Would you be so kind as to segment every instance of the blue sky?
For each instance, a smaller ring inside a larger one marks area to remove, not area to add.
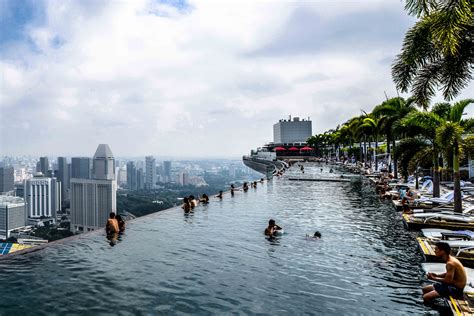
[[[272,124],[289,115],[312,118],[314,134],[329,129],[364,110],[369,111],[386,97],[396,95],[390,74],[390,64],[400,48],[404,33],[415,21],[404,12],[402,1],[315,1],[311,2],[257,1],[222,2],[165,0],[108,1],[104,0],[74,1],[18,1],[2,0],[0,14],[0,70],[2,75],[0,87],[1,141],[0,154],[69,155],[85,155],[93,151],[98,143],[108,143],[116,155],[143,155],[150,154],[180,157],[238,157],[272,139]],[[468,87],[461,97],[472,95],[472,87]]]

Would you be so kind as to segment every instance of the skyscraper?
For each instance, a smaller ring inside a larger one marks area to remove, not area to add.
[[[4,194],[6,193],[14,190],[14,168],[12,167],[0,167],[0,194]]]
[[[23,199],[19,197],[13,196],[8,196],[0,195],[0,238],[10,238],[10,231],[26,226],[25,208],[25,204]]]
[[[137,189],[140,190],[144,189],[145,186],[144,183],[145,178],[143,169],[142,168],[138,168],[136,172],[137,176]]]
[[[48,157],[40,157],[40,169],[39,171],[44,174],[43,175],[47,177],[50,176],[49,169],[50,171],[50,167]]]
[[[171,182],[171,161],[164,161],[163,164],[163,172],[165,179],[166,182]]]
[[[156,161],[154,157],[152,156],[149,156],[145,157],[145,189],[154,189],[156,186],[157,177],[156,168]]]
[[[189,175],[186,171],[182,171],[184,172],[181,172],[178,179],[178,183],[182,186],[190,185],[189,184]]]
[[[133,161],[129,161],[126,166],[127,172],[127,188],[130,190],[137,190],[137,170]]]
[[[87,157],[74,157],[72,158],[71,159],[71,169],[70,178],[74,178],[89,179],[91,178],[91,167],[92,163],[91,158]]]
[[[71,178],[70,186],[71,200],[71,230],[74,232],[83,232],[105,227],[106,222],[110,212],[116,213],[116,193],[117,187],[115,179],[115,160],[109,146],[105,144],[100,144],[97,149],[94,156],[93,163],[92,179]]]
[[[111,151],[107,144],[100,144],[97,149],[94,156],[93,161],[93,179],[104,180],[115,180],[115,160]]]
[[[54,218],[56,217],[56,212],[61,209],[61,183],[54,178],[46,177],[40,174],[39,174],[25,181],[24,195],[25,197],[25,208],[28,218],[34,219],[38,219],[43,217]]]
[[[55,173],[55,175],[61,183],[61,190],[62,202],[68,199],[68,194],[67,194],[69,187],[69,171],[67,159],[66,157],[58,157],[57,163],[58,165],[58,170],[56,175]]]

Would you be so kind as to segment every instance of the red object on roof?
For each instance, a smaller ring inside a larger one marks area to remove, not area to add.
[[[304,150],[307,151],[312,150],[314,149],[308,146],[306,146],[304,147],[299,150]]]
[[[289,151],[298,151],[299,149],[295,147],[291,147],[290,149],[289,147]]]
[[[287,149],[283,147],[276,147],[275,149],[274,147],[274,151],[284,151]]]

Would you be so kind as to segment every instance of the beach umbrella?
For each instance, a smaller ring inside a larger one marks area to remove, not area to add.
[[[309,151],[314,149],[308,146],[306,146],[300,149],[303,151]]]
[[[287,149],[283,147],[276,147],[275,149],[274,147],[274,151],[284,151]]]
[[[291,147],[290,149],[289,147],[289,151],[298,151],[299,149],[295,147]]]

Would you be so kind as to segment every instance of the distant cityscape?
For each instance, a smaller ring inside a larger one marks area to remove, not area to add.
[[[178,205],[185,194],[215,194],[222,190],[226,190],[231,183],[240,183],[254,179],[258,179],[261,175],[247,167],[239,160],[218,159],[210,160],[169,160],[159,161],[152,155],[140,158],[115,158],[111,149],[107,144],[100,144],[92,157],[62,157],[4,156],[0,162],[0,239],[11,241],[23,240],[38,243],[59,239],[75,234],[104,228],[109,212],[119,213],[129,219]]]

